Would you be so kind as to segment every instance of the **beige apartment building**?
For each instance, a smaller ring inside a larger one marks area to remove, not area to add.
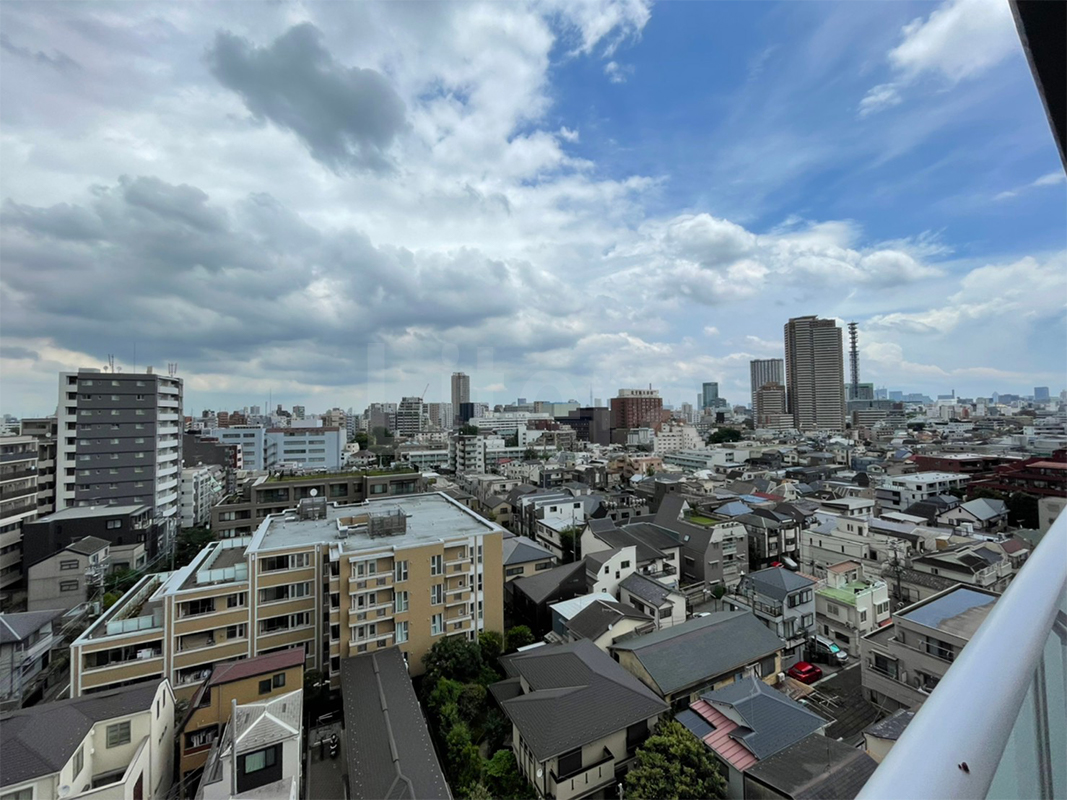
[[[396,644],[405,652],[412,676],[423,673],[422,657],[441,636],[458,634],[474,640],[481,630],[503,631],[502,528],[440,492],[346,505],[333,504],[318,496],[301,500],[296,508],[264,519],[252,536],[211,542],[189,565],[172,573],[146,576],[70,645],[72,694],[78,695],[164,676],[170,679],[178,696],[187,699],[210,674],[215,662],[258,656],[302,645],[308,669],[320,669],[337,689],[342,658]]]

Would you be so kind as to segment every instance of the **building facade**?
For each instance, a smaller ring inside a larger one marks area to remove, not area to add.
[[[24,523],[35,518],[38,510],[37,491],[37,469],[39,452],[37,440],[30,436],[11,436],[0,439],[0,591],[20,582],[23,576],[22,531]]]
[[[207,527],[210,522],[211,508],[223,497],[225,482],[224,468],[214,465],[182,468],[181,523],[182,528]]]
[[[793,416],[794,427],[800,430],[840,431],[845,429],[845,405],[842,333],[833,320],[821,320],[814,316],[806,316],[789,320],[784,327],[786,387],[789,409]]]
[[[463,410],[462,406],[471,402],[470,395],[470,377],[464,373],[460,372],[454,372],[451,377],[451,403],[454,413],[462,416]],[[459,416],[456,421],[459,422]],[[471,419],[470,415],[467,419]]]
[[[650,389],[620,389],[617,396],[611,399],[611,425],[612,429],[650,428],[660,422],[663,403],[658,390]]]

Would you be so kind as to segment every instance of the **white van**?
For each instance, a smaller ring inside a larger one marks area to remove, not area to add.
[[[848,658],[848,654],[829,638],[817,635],[811,640],[809,648],[810,652],[810,660],[821,661],[825,663],[831,663],[844,664]]]

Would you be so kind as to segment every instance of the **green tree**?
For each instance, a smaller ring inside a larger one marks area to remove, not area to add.
[[[197,554],[208,544],[215,540],[212,532],[206,528],[188,528],[182,530],[176,538],[175,544],[174,565],[175,569],[185,566],[190,563]]]
[[[726,796],[726,782],[719,772],[716,761],[705,744],[676,721],[669,719],[658,724],[654,732],[638,750],[636,759],[625,778],[625,797],[640,800],[650,800],[654,798],[713,798],[720,800]]]
[[[581,530],[575,526],[570,526],[560,531],[561,548],[563,551],[563,563],[571,563],[581,558]]]
[[[488,693],[486,686],[476,683],[469,683],[464,685],[457,701],[460,719],[472,726],[480,718],[485,710]]]
[[[495,796],[487,788],[481,781],[473,784],[466,793],[465,800],[496,800]]]
[[[500,749],[488,760],[483,764],[483,782],[495,798],[532,798],[537,797],[530,783],[519,771],[514,754],[510,750]]]
[[[121,598],[121,594],[117,592],[107,592],[102,599],[102,609],[106,611],[108,609]]]
[[[370,443],[370,439],[367,433],[362,431],[355,434],[352,441],[357,444],[358,444],[361,449],[366,449]]]
[[[487,630],[479,634],[478,641],[481,653],[483,663],[489,665],[496,667],[497,661],[503,650],[504,643],[502,634],[499,631]]]
[[[1017,492],[1010,495],[1006,503],[1010,525],[1027,529],[1038,529],[1039,523],[1038,498],[1021,492]]]
[[[459,433],[462,435],[476,435],[479,433],[479,429],[477,426],[469,424],[463,424],[459,429]]]
[[[524,450],[523,457],[523,461],[532,461],[537,460],[537,453],[533,447],[528,447]]]
[[[495,752],[512,742],[512,728],[511,721],[496,707],[492,707],[487,714],[483,729],[485,743],[489,752]]]
[[[527,625],[518,625],[511,628],[506,632],[505,639],[505,651],[510,652],[533,643],[535,639],[532,631]]]
[[[458,701],[464,687],[460,682],[449,678],[442,678],[434,683],[427,696],[426,705],[435,724],[435,728],[440,732],[449,730],[459,719],[459,712]],[[424,683],[424,687],[429,684]]]
[[[737,429],[723,427],[725,428],[719,428],[710,434],[706,440],[708,444],[715,444],[733,442],[737,442],[742,440],[742,433]]]
[[[472,741],[468,726],[463,721],[452,726],[445,738],[446,760],[448,771],[453,785],[462,792],[481,780],[482,760],[478,748]]]
[[[462,683],[474,681],[481,674],[482,660],[480,645],[476,642],[470,642],[461,635],[442,638],[423,656],[423,662],[426,668],[425,682],[433,683],[446,676]]]

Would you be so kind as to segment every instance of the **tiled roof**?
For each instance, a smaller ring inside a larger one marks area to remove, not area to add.
[[[300,735],[302,726],[302,709],[303,687],[262,702],[255,702],[237,706],[233,724],[238,754],[258,750],[269,745]]]
[[[771,567],[748,574],[743,580],[747,583],[751,583],[759,594],[779,600],[784,600],[792,592],[813,586],[814,582],[803,576],[781,567]]]
[[[757,758],[742,744],[729,735],[737,729],[738,725],[705,701],[700,700],[690,706],[693,711],[712,726],[713,730],[702,738],[706,745],[727,762],[741,772],[757,763]]]
[[[286,650],[251,658],[216,664],[206,686],[214,686],[248,678],[272,673],[303,665],[305,661],[305,654],[303,646],[298,646]]]
[[[78,554],[85,555],[90,555],[110,546],[112,542],[93,536],[87,536],[79,540],[68,545],[65,549]]]
[[[579,636],[586,639],[595,640],[608,631],[616,624],[624,619],[630,619],[645,622],[652,622],[652,618],[646,614],[628,605],[620,603],[610,598],[603,598],[589,605],[573,617],[566,623],[566,627]]]
[[[620,582],[620,587],[658,608],[667,603],[673,591],[668,586],[638,573],[633,573]]]
[[[828,721],[753,676],[736,681],[721,689],[702,695],[702,699],[725,714],[740,717],[740,728],[734,732],[733,737],[741,740],[749,751],[759,759],[770,756],[828,725]]]
[[[527,537],[515,537],[504,540],[502,546],[503,562],[505,566],[532,562],[555,557],[551,551]]]
[[[0,644],[6,644],[18,642],[32,635],[41,628],[66,612],[66,609],[58,609],[6,614],[0,614]]]

